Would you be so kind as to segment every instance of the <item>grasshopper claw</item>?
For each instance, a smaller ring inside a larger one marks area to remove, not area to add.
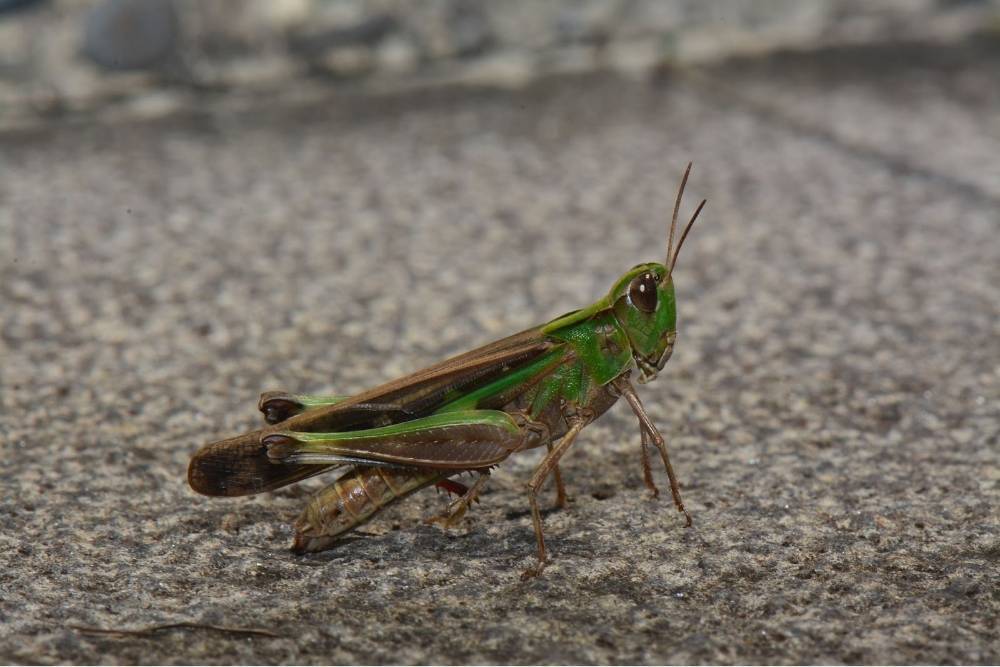
[[[547,560],[540,560],[533,566],[528,568],[522,572],[520,579],[522,582],[527,581],[540,575],[544,569],[547,562]]]
[[[478,472],[479,476],[470,488],[451,480],[444,480],[437,485],[453,492],[459,488],[464,489],[464,493],[458,498],[450,503],[443,514],[426,518],[424,523],[440,525],[442,528],[449,529],[457,526],[466,513],[473,502],[478,502],[478,496],[488,477],[488,473]]]
[[[424,519],[424,523],[430,525],[437,525],[446,530],[454,528],[460,523],[467,511],[468,505],[464,505],[453,511],[447,511],[440,515],[435,515]]]

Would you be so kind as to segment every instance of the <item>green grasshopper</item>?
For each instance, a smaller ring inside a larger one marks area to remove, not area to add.
[[[671,356],[676,336],[676,310],[672,274],[681,246],[706,201],[700,202],[673,250],[674,235],[682,196],[692,166],[688,164],[679,188],[669,229],[666,262],[640,264],[623,274],[604,297],[589,306],[354,396],[309,396],[267,391],[258,404],[270,426],[202,447],[190,460],[188,483],[197,492],[212,496],[239,496],[273,490],[339,466],[348,468],[336,481],[317,492],[296,521],[292,550],[301,553],[328,549],[345,533],[365,523],[385,506],[432,484],[458,496],[442,514],[427,521],[454,527],[481,491],[492,468],[516,452],[542,446],[549,449],[526,485],[537,546],[537,563],[523,574],[524,578],[539,574],[548,560],[537,496],[548,477],[554,477],[558,507],[565,507],[567,497],[558,465],[581,431],[623,396],[638,418],[645,486],[657,497],[649,456],[651,446],[657,448],[666,470],[675,506],[690,525],[664,439],[646,413],[630,379],[637,369],[639,384],[653,380]],[[464,472],[474,473],[475,481],[468,487],[449,478]]]

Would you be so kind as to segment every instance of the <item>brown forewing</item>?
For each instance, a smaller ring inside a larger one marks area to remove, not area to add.
[[[188,474],[189,485],[199,493],[216,496],[240,496],[272,490],[317,474],[331,467],[327,465],[271,463],[261,442],[263,436],[276,431],[328,432],[358,430],[418,418],[434,411],[452,391],[469,391],[488,383],[500,376],[534,361],[557,345],[542,334],[539,327],[534,327],[374,388],[337,404],[304,412],[280,423],[228,439],[206,444],[191,459]]]

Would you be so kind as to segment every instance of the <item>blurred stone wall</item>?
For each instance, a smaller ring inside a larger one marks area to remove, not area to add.
[[[973,32],[995,32],[1000,24],[1000,0],[755,0],[327,0],[0,0],[0,127],[63,114],[111,111],[153,116],[183,106],[207,91],[257,95],[336,84],[394,88],[456,81],[517,86],[544,74],[609,69],[640,75],[658,64],[703,61],[786,48],[807,49],[843,43],[895,40],[951,40]]]

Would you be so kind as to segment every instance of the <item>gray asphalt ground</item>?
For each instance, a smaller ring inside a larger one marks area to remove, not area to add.
[[[0,481],[0,661],[141,663],[672,662],[997,663],[1000,659],[1000,467],[998,461],[1000,378],[1000,49],[972,41],[955,47],[875,48],[737,62],[637,83],[602,76],[548,81],[522,92],[451,91],[374,98],[343,93],[304,107],[268,100],[240,115],[207,110],[155,123],[59,126],[0,136]],[[683,165],[695,161],[685,212],[702,196],[710,200],[678,263],[679,337],[675,354],[658,381],[641,389],[645,402],[666,435],[695,525],[687,529],[667,500],[651,501],[642,484],[637,427],[623,404],[590,427],[562,466],[573,502],[544,516],[553,561],[542,577],[522,584],[518,574],[533,561],[534,540],[523,486],[539,456],[528,452],[501,467],[463,526],[449,534],[420,521],[444,507],[445,497],[426,490],[365,526],[365,534],[332,552],[306,557],[289,554],[290,523],[319,481],[257,497],[225,500],[198,497],[185,485],[187,459],[200,444],[256,426],[256,395],[266,389],[354,392],[590,302],[630,266],[663,257],[666,221]],[[268,629],[278,637],[250,636],[204,628],[163,630],[147,636],[88,635],[70,626],[124,629],[183,622]]]

